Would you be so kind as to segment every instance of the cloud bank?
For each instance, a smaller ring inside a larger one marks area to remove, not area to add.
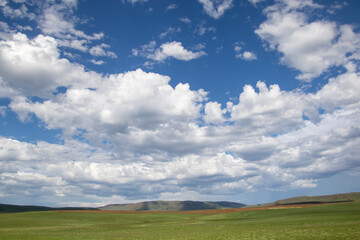
[[[259,80],[255,86],[245,85],[236,100],[229,100],[225,105],[209,99],[206,89],[192,89],[188,83],[180,83],[175,86],[170,85],[171,77],[139,69],[122,73],[102,74],[88,70],[83,65],[69,61],[61,53],[63,45],[60,41],[64,32],[71,33],[72,37],[90,39],[97,36],[78,32],[72,24],[60,21],[56,25],[62,27],[48,29],[43,24],[42,33],[32,37],[19,33],[9,33],[0,42],[0,97],[9,100],[8,106],[0,108],[0,116],[4,117],[9,112],[16,114],[20,121],[38,121],[43,129],[60,131],[61,144],[42,141],[28,142],[12,137],[0,136],[0,198],[14,199],[21,195],[25,198],[47,198],[46,201],[55,204],[60,199],[68,203],[83,201],[94,202],[94,204],[143,199],[178,198],[180,192],[182,198],[190,199],[195,196],[230,195],[262,189],[273,190],[285,190],[303,188],[314,188],[320,180],[340,173],[359,174],[360,116],[360,78],[358,62],[359,36],[351,26],[319,21],[311,22],[300,10],[304,8],[320,8],[311,1],[276,1],[275,5],[267,8],[264,13],[267,18],[255,31],[270,48],[283,54],[285,64],[298,70],[300,79],[312,79],[334,66],[342,66],[344,70],[328,80],[326,84],[313,93],[307,93],[300,90],[284,91],[277,84],[269,85]],[[154,41],[133,50],[132,54],[156,62],[162,62],[170,58],[185,61],[193,60],[205,55],[204,50],[192,51],[185,49],[181,42],[172,41],[158,45]],[[233,1],[224,1],[216,7],[208,1],[200,1],[209,15],[218,19],[231,5]],[[87,50],[91,55],[112,57],[109,45],[100,42]],[[237,48],[243,59],[252,60],[257,55]],[[61,18],[52,9],[44,21]]]

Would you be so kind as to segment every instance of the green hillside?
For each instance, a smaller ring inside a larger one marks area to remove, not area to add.
[[[245,206],[244,204],[232,202],[210,202],[188,201],[150,201],[146,202],[127,204],[113,204],[102,207],[99,208],[102,210],[111,210],[134,211],[179,211],[194,210],[215,209],[236,208],[240,208]]]
[[[280,205],[301,204],[307,204],[326,203],[345,202],[349,202],[360,201],[360,192],[352,192],[354,193],[335,194],[331,195],[311,196],[301,196],[290,198],[275,201],[275,202],[260,204],[256,206],[273,206]],[[248,207],[252,207],[254,206],[250,206]]]
[[[44,211],[64,210],[97,210],[97,208],[90,208],[72,207],[63,207],[55,208],[40,206],[28,206],[16,205],[4,204],[0,204],[0,213],[10,213],[25,212]]]

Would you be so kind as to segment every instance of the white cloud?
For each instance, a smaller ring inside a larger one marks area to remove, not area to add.
[[[249,2],[256,6],[257,3],[267,1],[265,0],[248,0]]]
[[[0,164],[1,192],[16,195],[19,188],[26,183],[26,194],[69,197],[74,198],[86,195],[102,201],[111,196],[127,199],[148,199],[183,192],[196,192],[207,195],[216,194],[231,194],[259,189],[291,189],[315,187],[319,179],[341,172],[352,171],[360,165],[356,157],[360,154],[358,148],[360,141],[359,116],[358,75],[351,71],[333,79],[319,91],[313,94],[283,91],[276,85],[267,86],[262,82],[257,83],[258,93],[249,85],[244,87],[237,103],[228,103],[226,109],[216,102],[207,102],[206,95],[202,90],[193,91],[188,84],[179,84],[174,88],[169,85],[169,77],[147,72],[140,70],[104,77],[91,89],[86,86],[77,89],[69,88],[66,93],[49,96],[45,102],[32,102],[21,97],[13,100],[8,109],[21,114],[32,113],[50,129],[62,129],[66,140],[64,145],[52,144],[44,142],[28,143],[0,137],[0,155],[3,160]],[[314,122],[304,119],[304,114],[315,106],[323,108],[327,111],[319,116],[319,121]],[[72,140],[72,136],[81,136],[87,143]],[[204,120],[203,127],[197,122]],[[338,92],[335,97],[332,91]]]
[[[351,58],[359,58],[355,54],[358,50],[360,46],[360,35],[353,32],[353,28],[348,25],[339,26],[333,22],[323,21],[316,21],[310,22],[305,14],[299,10],[306,7],[315,8],[322,7],[310,1],[300,1],[296,0],[288,1],[277,1],[275,5],[268,7],[265,11],[267,19],[255,32],[265,41],[268,43],[271,49],[277,50],[283,54],[282,62],[302,72],[298,77],[298,79],[309,81],[313,78],[318,76],[333,66],[345,66]]]
[[[126,1],[132,4],[141,3],[148,2],[148,0],[122,0],[123,2]]]
[[[302,116],[306,105],[301,99],[303,95],[291,92],[282,92],[278,85],[271,85],[269,90],[264,83],[259,81],[256,86],[259,90],[258,94],[252,86],[246,85],[239,98],[239,103],[231,107],[231,119],[241,125],[246,125],[254,130],[256,129],[260,131],[264,134],[274,133],[278,134],[299,127],[303,122]]]
[[[270,47],[283,53],[285,63],[312,77],[333,66],[344,65],[346,72],[332,78],[322,87],[313,93],[281,90],[277,84],[268,86],[260,80],[255,86],[245,85],[237,101],[229,102],[223,107],[217,102],[208,100],[205,90],[194,90],[186,83],[171,85],[169,76],[146,72],[140,69],[120,74],[103,75],[85,70],[84,66],[73,63],[61,56],[59,46],[67,45],[100,57],[109,56],[109,45],[101,43],[93,44],[93,40],[103,38],[103,34],[88,35],[76,29],[72,21],[60,15],[53,22],[59,21],[58,30],[48,33],[53,36],[38,35],[32,39],[19,33],[0,41],[0,97],[8,98],[10,105],[0,108],[0,115],[6,117],[11,111],[17,114],[20,120],[36,118],[41,131],[48,129],[59,130],[59,134],[64,143],[53,144],[42,141],[30,143],[0,136],[0,197],[41,199],[45,196],[54,199],[81,203],[84,195],[95,202],[124,201],[131,199],[147,199],[169,196],[186,199],[189,194],[197,193],[200,197],[221,194],[225,196],[244,191],[255,191],[259,189],[285,189],[314,188],[319,180],[340,173],[358,172],[360,168],[359,156],[360,132],[360,81],[358,62],[358,36],[350,26],[339,26],[331,22],[317,21],[309,23],[306,16],[298,9],[320,7],[309,1],[276,1],[276,5],[266,10],[268,19],[258,30],[259,34]],[[181,42],[169,42],[159,45],[154,41],[133,50],[133,55],[145,57],[152,62],[162,62],[169,58],[188,61],[205,55],[203,43],[185,49]],[[245,50],[244,44],[236,43],[234,52],[250,60],[254,53]],[[315,56],[327,62],[309,66],[296,60],[295,55],[303,60]],[[92,59],[93,64],[104,64],[102,60]],[[69,6],[76,6],[77,1],[66,1]],[[67,87],[65,92],[56,91],[61,86]],[[34,100],[33,96],[40,97],[41,101]],[[69,39],[63,38],[66,34],[71,34]]]
[[[172,10],[178,8],[178,5],[177,5],[173,3],[173,4],[168,5],[166,9],[167,11]]]
[[[0,106],[0,116],[5,117],[7,109],[7,107],[5,106]]]
[[[248,61],[255,60],[257,59],[257,57],[255,53],[248,51],[243,51],[245,52],[236,54],[236,58],[240,58]]]
[[[38,24],[43,34],[51,36],[55,38],[60,46],[76,49],[80,51],[86,52],[90,50],[90,54],[97,56],[106,56],[112,58],[117,58],[116,53],[109,51],[105,51],[104,48],[111,48],[108,44],[103,43],[90,47],[89,46],[93,44],[93,41],[99,41],[104,37],[104,33],[96,33],[89,35],[82,31],[77,29],[76,26],[80,20],[73,14],[77,6],[77,1],[71,0],[49,5],[50,6],[45,7],[42,13],[38,18]]]
[[[9,27],[7,23],[0,21],[0,29],[4,31],[8,31],[9,29]]]
[[[170,35],[173,35],[177,33],[181,32],[181,28],[178,27],[178,28],[169,27],[166,31],[160,34],[159,37],[162,39]]]
[[[153,41],[148,44],[141,46],[140,49],[133,49],[131,53],[135,56],[142,56],[155,61],[161,62],[171,57],[176,59],[178,60],[189,61],[200,57],[205,55],[207,54],[203,51],[193,52],[186,49],[182,46],[182,43],[174,41],[172,42],[168,42],[163,44],[158,48],[156,48],[156,43],[157,42]]]
[[[103,60],[99,60],[97,61],[93,59],[92,58],[91,62],[96,65],[103,65],[105,62]]]
[[[19,9],[14,9],[9,6],[6,1],[2,1],[4,2],[0,2],[0,6],[3,6],[3,10],[2,8],[3,14],[7,17],[14,18],[18,18],[22,19],[23,18],[27,18],[31,20],[33,20],[37,17],[36,16],[35,14],[28,11],[28,9],[25,4],[22,4]]]
[[[347,72],[335,78],[330,79],[328,84],[326,84],[323,88],[313,95],[313,99],[317,104],[319,106],[327,111],[332,111],[337,108],[346,106],[358,103],[360,101],[360,97],[358,93],[360,92],[360,84],[359,86],[360,78],[359,73],[353,72]]]
[[[206,27],[202,24],[201,24],[199,25],[198,25],[194,31],[194,33],[199,34],[201,36],[202,36],[207,32],[216,32],[216,28],[214,27]]]
[[[162,61],[169,57],[171,57],[175,58],[179,60],[187,61],[195,59],[205,55],[205,51],[193,52],[185,49],[180,42],[174,42],[176,41],[172,42],[166,43],[160,46],[160,51],[159,49],[156,51],[153,59],[158,61]]]
[[[242,52],[244,43],[240,42],[236,42],[234,47],[235,55],[236,58],[240,58],[249,61],[256,60],[257,58],[256,54],[250,51],[243,51]]]
[[[113,52],[104,50],[106,49],[104,48],[110,48],[110,45],[102,43],[103,44],[97,45],[93,47],[89,50],[90,54],[94,56],[106,56],[112,58],[117,58],[117,55]]]
[[[45,96],[56,90],[60,86],[82,86],[86,83],[90,86],[101,76],[93,72],[86,72],[83,66],[70,63],[67,59],[61,58],[57,47],[57,43],[54,38],[40,35],[33,39],[28,39],[26,35],[18,33],[13,35],[11,40],[7,40],[0,41],[0,70],[2,79],[7,85],[13,89],[21,92],[26,96]],[[18,71],[21,67],[22,71]]]
[[[7,0],[0,0],[0,6],[4,7],[5,6],[7,5]]]
[[[174,89],[168,85],[169,78],[162,75],[146,73],[139,69],[138,71],[117,75],[113,75],[108,78],[98,82],[98,86],[92,86],[98,90],[93,91],[86,88],[82,89],[68,89],[66,94],[58,95],[51,100],[41,103],[33,103],[25,101],[25,99],[18,99],[11,104],[11,108],[20,114],[34,113],[40,119],[51,129],[61,129],[71,135],[78,134],[77,130],[85,130],[90,137],[98,135],[98,141],[104,136],[105,140],[118,141],[125,141],[126,137],[122,134],[130,133],[128,141],[132,142],[137,138],[138,143],[146,140],[148,134],[152,135],[151,131],[147,132],[146,130],[155,129],[167,123],[169,119],[173,119],[173,124],[177,125],[186,124],[189,120],[198,118],[198,113],[200,106],[197,102],[201,102],[204,95],[202,91],[196,92],[190,90],[188,84],[179,84]],[[171,132],[173,125],[167,125]]]
[[[198,0],[203,6],[204,11],[211,17],[215,19],[217,19],[221,17],[225,12],[226,10],[230,9],[233,5],[233,0]]]
[[[179,18],[180,21],[187,24],[191,23],[191,20],[190,19],[186,17],[181,17],[183,18]]]
[[[205,122],[208,123],[215,123],[215,124],[219,123],[223,123],[225,120],[224,116],[223,115],[227,112],[226,109],[221,109],[221,104],[220,104],[216,102],[210,102],[206,103],[204,111],[205,111],[204,118]]]

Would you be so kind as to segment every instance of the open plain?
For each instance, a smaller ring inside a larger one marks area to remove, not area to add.
[[[349,203],[323,204],[319,205],[308,204],[302,205],[291,205],[287,206],[213,210],[159,212],[149,211],[141,212],[119,211],[55,211],[0,214],[0,239],[4,240],[11,239],[50,239],[54,240],[67,239],[192,239],[329,239],[357,239],[360,235],[360,202],[351,202]]]

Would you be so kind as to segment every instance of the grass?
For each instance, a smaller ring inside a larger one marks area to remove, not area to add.
[[[164,213],[156,213],[118,214],[107,212],[103,213],[85,212],[33,212],[9,214],[0,214],[0,239],[45,239],[49,240],[66,239],[358,239],[360,235],[360,202],[343,203],[301,208],[270,209],[264,210],[256,210],[228,213],[195,214],[174,212]]]

